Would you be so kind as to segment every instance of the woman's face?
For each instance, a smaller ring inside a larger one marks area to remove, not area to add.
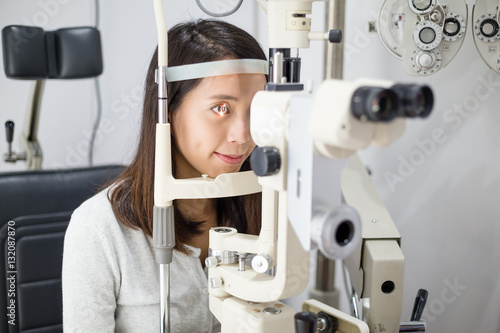
[[[264,89],[266,82],[265,76],[261,74],[235,74],[204,78],[197,87],[190,91],[185,97],[178,110],[174,113],[172,118],[173,134],[177,150],[176,160],[177,178],[191,178],[206,174],[212,178],[224,173],[238,172],[246,159],[254,149],[255,145],[250,135],[250,104],[256,92]]]

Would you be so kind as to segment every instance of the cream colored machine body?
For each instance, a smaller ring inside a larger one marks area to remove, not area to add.
[[[388,146],[404,133],[405,117],[425,117],[431,112],[414,105],[429,100],[429,94],[420,87],[396,85],[392,82],[364,80],[349,83],[338,80],[326,80],[313,95],[302,91],[301,85],[284,79],[283,50],[308,47],[310,40],[337,40],[338,32],[310,32],[312,0],[277,0],[259,1],[268,14],[269,45],[273,52],[273,82],[267,85],[267,90],[256,93],[251,106],[251,135],[258,146],[252,155],[252,167],[259,177],[247,172],[221,175],[214,180],[202,175],[199,179],[179,180],[173,178],[171,171],[170,128],[167,119],[167,98],[168,44],[161,0],[155,0],[159,45],[157,80],[159,92],[159,122],[156,130],[155,197],[153,237],[160,269],[160,332],[169,332],[169,267],[172,251],[175,244],[172,201],[177,199],[225,197],[253,193],[262,190],[262,227],[259,236],[238,233],[234,228],[224,227],[213,228],[210,232],[209,256],[206,261],[209,272],[209,291],[210,309],[222,325],[222,333],[247,332],[258,333],[295,332],[310,332],[298,329],[295,310],[279,301],[297,295],[305,289],[309,279],[310,251],[316,247],[329,259],[345,259],[358,295],[372,299],[367,323],[314,300],[303,303],[303,309],[315,313],[321,311],[338,324],[338,333],[398,332],[400,328],[404,261],[399,245],[401,238],[355,153],[371,145]],[[314,319],[314,331],[326,332],[327,322]],[[315,179],[320,170],[328,170],[328,179]]]
[[[382,4],[377,22],[377,29],[383,44],[390,53],[402,60],[404,70],[410,75],[419,76],[431,75],[446,67],[454,58],[462,46],[467,27],[468,13],[466,2],[461,0],[386,0]]]
[[[210,248],[213,255],[207,259],[209,275],[210,309],[222,324],[222,332],[289,332],[293,331],[293,311],[278,300],[301,293],[308,282],[310,244],[318,246],[327,257],[335,259],[345,258],[349,270],[353,277],[355,289],[361,297],[370,298],[372,305],[367,323],[346,314],[341,317],[324,304],[322,312],[328,310],[341,324],[338,332],[399,332],[402,307],[404,268],[404,258],[399,246],[400,236],[355,152],[370,145],[387,146],[404,133],[405,119],[397,118],[390,122],[374,122],[358,119],[352,115],[349,101],[357,89],[365,86],[388,88],[392,86],[391,82],[361,80],[351,83],[335,80],[329,80],[322,83],[316,94],[266,91],[258,92],[252,103],[251,133],[259,148],[278,151],[281,161],[280,168],[270,175],[259,177],[263,192],[263,208],[262,231],[258,237],[240,234],[230,228],[215,228],[210,235]],[[331,170],[330,176],[337,184],[327,189],[313,185],[317,166]],[[329,203],[325,206],[325,198],[315,197],[315,193],[327,194]],[[249,255],[254,257],[250,266],[243,263]],[[313,305],[308,301],[302,309],[311,309]]]
[[[478,51],[483,59],[489,67],[499,74],[500,74],[500,2],[496,0],[477,0],[474,6],[472,18],[472,24],[474,25],[473,36]]]

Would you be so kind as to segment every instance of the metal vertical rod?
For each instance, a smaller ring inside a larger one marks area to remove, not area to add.
[[[343,54],[344,46],[344,38],[341,43],[328,43],[325,48],[325,79],[342,79],[343,77],[344,58]],[[330,0],[327,5],[326,16],[325,21],[327,25],[327,30],[336,29],[340,30],[344,33],[345,25],[345,12],[346,4],[345,0]]]
[[[24,124],[21,136],[21,145],[25,147],[27,160],[27,168],[31,170],[37,170],[42,169],[43,154],[37,137],[38,135],[38,130],[41,102],[45,85],[45,80],[37,80],[32,83],[28,105],[25,116]]]
[[[334,287],[335,265],[335,261],[327,258],[318,250],[317,257],[317,261],[316,284],[316,289],[323,291],[332,291],[336,288]]]
[[[160,333],[170,333],[170,301],[169,297],[170,293],[170,264],[159,263],[160,305]],[[166,66],[159,66],[157,72],[157,76],[156,78],[158,86],[158,124],[167,124],[168,120],[167,111],[167,93]],[[168,235],[164,235],[165,239]],[[157,166],[155,163],[155,169]]]
[[[170,299],[170,264],[159,264],[160,284],[160,333],[166,333],[170,332],[170,313],[169,309]]]
[[[155,249],[155,257],[156,261],[159,265],[159,297],[160,309],[159,316],[160,320],[159,325],[161,333],[170,333],[170,264],[173,258],[173,250],[175,246],[174,210],[173,206],[162,207],[154,206],[153,211],[153,242]],[[160,167],[163,165],[160,162]]]
[[[273,57],[273,78],[272,82],[276,84],[280,84],[282,82],[283,72],[283,53],[279,52],[276,52]]]
[[[170,264],[172,261],[172,252],[175,245],[175,232],[174,223],[173,206],[161,207],[156,207],[156,187],[165,185],[158,178],[165,172],[171,175],[171,161],[169,156],[165,159],[158,158],[160,155],[158,144],[159,133],[157,125],[156,139],[157,138],[155,157],[155,202],[153,218],[153,236],[156,252],[156,259],[159,264],[160,308],[160,333],[170,333]],[[156,20],[158,39],[158,69],[156,73],[156,82],[158,85],[158,124],[165,125],[168,123],[168,104],[167,77],[168,55],[168,33],[164,13],[163,0],[153,0],[154,4],[155,22]],[[170,155],[170,141],[167,137],[168,142],[167,145],[168,155]],[[167,164],[167,170],[163,169],[163,164]],[[164,129],[171,129],[167,126],[160,126]],[[164,149],[161,153],[165,153]]]
[[[324,79],[343,79],[343,38],[341,43],[327,43],[325,47]],[[335,261],[327,259],[319,250],[317,256],[316,284],[315,288],[319,291],[332,292],[335,290],[334,282],[335,274]],[[330,0],[327,5],[327,8],[325,13],[326,31],[337,29],[344,32],[345,22],[345,0]],[[331,304],[333,307],[338,306],[338,304]]]

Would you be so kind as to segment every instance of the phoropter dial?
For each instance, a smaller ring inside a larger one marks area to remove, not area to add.
[[[465,33],[466,29],[466,23],[464,19],[459,15],[455,13],[447,13],[443,29],[443,37],[445,41],[452,42],[456,41],[463,37]]]
[[[500,27],[497,18],[496,14],[489,13],[481,16],[476,22],[474,28],[476,36],[482,41],[487,43],[491,43],[496,41],[500,39],[500,33],[499,35]]]
[[[419,15],[421,15],[426,14],[431,12],[435,9],[436,5],[436,0],[409,0],[409,8],[415,13]]]
[[[415,50],[413,54],[411,59],[413,64],[413,68],[418,74],[423,75],[429,75],[434,73],[439,70],[441,66],[442,60],[440,52],[432,50],[431,51]]]
[[[418,48],[425,50],[432,50],[436,48],[440,43],[443,37],[442,28],[437,24],[431,21],[421,21],[417,26],[414,35],[414,40]]]

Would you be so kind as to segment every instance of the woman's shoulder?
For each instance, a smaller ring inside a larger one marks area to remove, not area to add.
[[[70,222],[70,226],[77,227],[96,228],[104,233],[108,233],[110,228],[117,224],[117,220],[113,212],[111,204],[108,198],[108,194],[112,187],[105,188],[107,189],[102,190],[82,203],[72,214]]]

